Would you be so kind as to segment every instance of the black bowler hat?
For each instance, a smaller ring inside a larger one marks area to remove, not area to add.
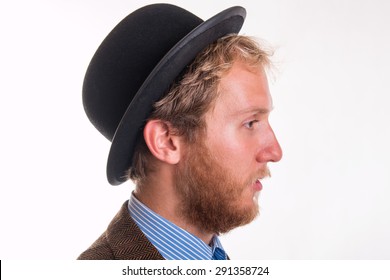
[[[206,21],[179,7],[168,4],[153,4],[139,9],[130,14],[119,23],[107,36],[97,50],[90,63],[85,76],[83,87],[83,104],[87,115],[95,127],[108,139],[112,142],[107,165],[107,177],[110,184],[118,185],[126,181],[125,172],[131,165],[135,147],[138,137],[142,137],[142,132],[144,125],[152,110],[153,104],[165,94],[174,80],[178,78],[183,69],[194,60],[197,54],[207,46],[223,36],[234,33],[238,33],[244,21],[246,13],[243,7],[233,7],[223,11]]]

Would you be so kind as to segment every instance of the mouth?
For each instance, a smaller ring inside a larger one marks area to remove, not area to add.
[[[256,179],[254,183],[252,185],[253,189],[257,192],[260,192],[261,191],[263,187],[261,182],[259,178],[257,179]]]
[[[261,180],[262,180],[268,177],[271,177],[270,171],[269,171],[268,167],[265,167],[261,172],[260,174],[259,172],[252,182],[252,189],[256,192],[260,192],[263,188],[263,184],[262,186]]]

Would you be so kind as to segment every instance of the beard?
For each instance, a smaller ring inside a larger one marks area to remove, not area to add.
[[[255,219],[259,212],[259,208],[257,200],[258,192],[253,194],[252,199],[250,203],[242,201],[244,193],[248,191],[258,178],[269,176],[269,172],[268,167],[253,174],[250,178],[242,179],[240,175],[219,164],[209,149],[205,146],[204,141],[198,141],[202,144],[190,145],[189,150],[183,161],[179,163],[176,173],[176,182],[175,186],[180,198],[180,205],[178,210],[178,214],[189,223],[196,226],[205,232],[218,234],[225,233],[235,228],[249,223]]]

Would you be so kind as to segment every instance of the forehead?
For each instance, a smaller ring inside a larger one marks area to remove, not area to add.
[[[237,115],[244,114],[248,112],[257,111],[260,113],[267,113],[272,110],[272,99],[269,90],[267,77],[263,67],[251,67],[246,65],[241,62],[236,62],[225,76],[221,79],[218,90],[219,94],[215,104],[214,111],[222,113],[226,115]]]

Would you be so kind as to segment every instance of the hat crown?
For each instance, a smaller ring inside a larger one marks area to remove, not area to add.
[[[85,76],[83,87],[83,102],[86,113],[92,123],[105,137],[111,141],[124,113],[140,87],[158,63],[171,48],[196,27],[204,21],[182,8],[168,4],[154,4],[139,9],[130,14],[119,23],[107,36],[97,50],[90,63]]]

